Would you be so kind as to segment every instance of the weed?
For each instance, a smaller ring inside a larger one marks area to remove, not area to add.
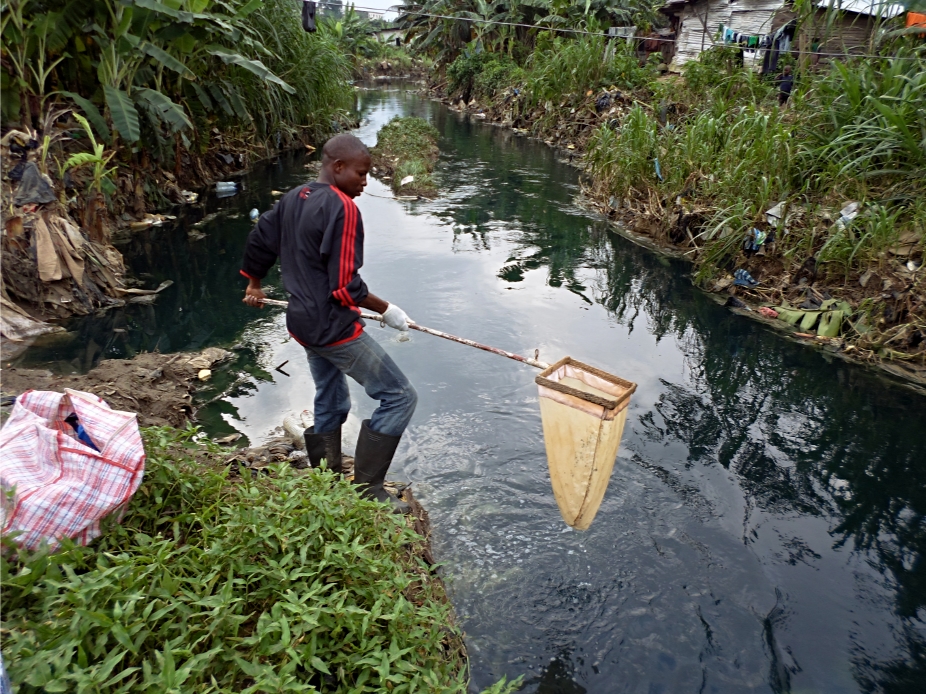
[[[441,587],[415,553],[423,540],[385,505],[359,497],[350,483],[323,469],[303,475],[284,465],[255,476],[245,469],[240,479],[231,479],[213,445],[211,465],[202,465],[203,449],[193,428],[182,432],[161,428],[144,430],[148,458],[146,476],[121,524],[111,523],[95,546],[81,547],[66,543],[60,552],[16,553],[11,538],[5,538],[2,562],[4,660],[19,691],[172,692],[379,692],[465,692],[466,682],[461,637]],[[512,692],[510,683],[496,691]]]

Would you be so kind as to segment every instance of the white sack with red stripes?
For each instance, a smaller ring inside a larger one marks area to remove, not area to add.
[[[135,413],[112,410],[99,396],[67,389],[64,394],[46,391],[28,391],[17,398],[11,416],[0,432],[0,482],[4,493],[0,520],[4,536],[15,532],[14,541],[25,548],[35,549],[46,541],[51,549],[56,549],[65,537],[84,545],[100,535],[102,518],[115,513],[118,520],[143,479],[145,455]],[[74,427],[64,420],[75,413],[79,423],[99,452],[78,439]]]

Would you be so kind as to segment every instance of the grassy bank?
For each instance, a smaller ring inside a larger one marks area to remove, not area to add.
[[[584,185],[589,198],[605,214],[653,244],[688,257],[696,266],[695,281],[708,289],[729,294],[734,305],[767,306],[779,312],[779,320],[856,358],[893,363],[904,376],[926,382],[926,270],[922,270],[926,245],[926,146],[926,49],[898,42],[881,58],[852,59],[798,71],[795,90],[786,109],[779,108],[775,82],[739,65],[731,49],[711,49],[685,67],[683,75],[660,75],[654,64],[642,64],[628,47],[592,36],[576,39],[538,35],[532,53],[519,63],[506,54],[464,49],[450,64],[434,86],[446,101],[571,151],[589,175]],[[746,270],[758,284],[746,287],[732,284],[736,270]],[[777,206],[777,219],[766,214]],[[857,215],[847,205],[857,202]]]
[[[417,117],[395,117],[377,133],[377,144],[371,151],[374,175],[389,180],[395,194],[429,196],[436,193],[436,186],[432,174],[438,155],[437,141],[438,131],[425,120]],[[412,177],[411,182],[401,183],[408,177]]]
[[[12,542],[5,537],[2,564],[4,663],[20,692],[59,691],[130,692],[466,692],[467,672],[463,642],[441,584],[421,559],[425,541],[386,506],[359,498],[350,484],[323,470],[303,475],[284,465],[265,474],[233,474],[221,464],[226,451],[198,439],[195,429],[152,428],[144,431],[148,459],[144,481],[121,524],[111,524],[91,547],[68,547],[55,554],[12,554]],[[500,682],[491,692],[510,692],[514,687]]]

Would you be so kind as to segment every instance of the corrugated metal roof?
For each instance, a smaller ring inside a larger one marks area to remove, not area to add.
[[[832,6],[833,8],[864,15],[876,16],[886,19],[895,17],[905,12],[904,5],[890,3],[877,0],[819,0],[815,6],[825,9]]]

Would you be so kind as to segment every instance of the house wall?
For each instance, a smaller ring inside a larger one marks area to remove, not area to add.
[[[869,42],[879,22],[874,17],[846,12],[827,18],[827,12],[819,8],[810,20],[804,23],[799,32],[801,49],[810,52],[813,39],[818,37],[821,41],[820,52],[824,54],[857,54],[869,52]],[[830,60],[833,56],[823,55],[820,60]]]
[[[681,7],[678,16],[678,29],[675,54],[670,67],[677,70],[688,61],[696,59],[701,52],[711,47],[721,24],[736,31],[752,34],[762,34],[771,33],[782,24],[774,21],[775,15],[783,6],[783,0],[701,0]],[[757,69],[761,66],[765,51],[747,52],[747,58]]]

